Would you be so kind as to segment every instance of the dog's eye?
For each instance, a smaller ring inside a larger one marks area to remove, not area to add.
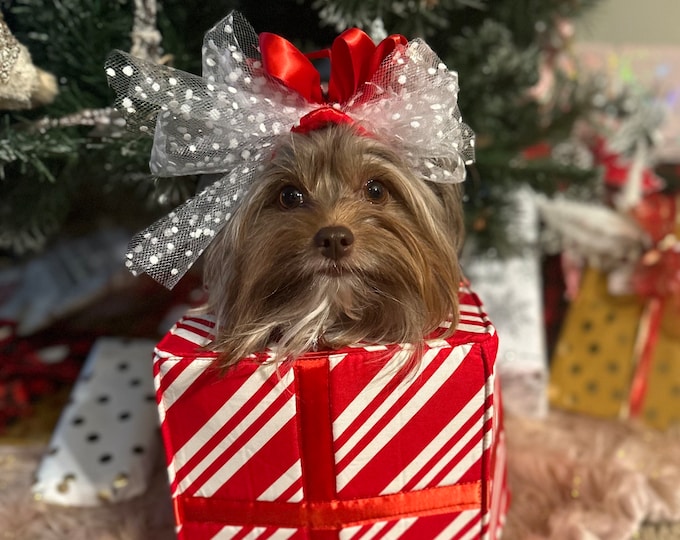
[[[378,204],[383,203],[386,201],[389,193],[387,188],[380,181],[376,180],[369,180],[365,185],[365,195],[368,201]]]
[[[284,209],[293,209],[302,205],[304,201],[303,192],[296,187],[291,185],[283,187],[280,191],[278,200],[280,206]]]

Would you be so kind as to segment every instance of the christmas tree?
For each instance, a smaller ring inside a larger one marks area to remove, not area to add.
[[[459,103],[464,120],[477,133],[477,160],[466,181],[468,229],[480,249],[491,246],[502,252],[507,240],[504,232],[510,208],[506,197],[510,188],[526,183],[543,192],[592,178],[593,171],[550,155],[528,161],[522,152],[538,143],[556,144],[568,137],[575,120],[589,113],[588,94],[555,61],[570,45],[563,26],[595,4],[595,0],[520,1],[451,0],[385,3],[380,1],[331,0],[245,2],[227,0],[188,6],[186,2],[141,0],[112,2],[76,0],[17,0],[3,7],[5,40],[0,87],[10,94],[1,104],[0,147],[0,249],[12,255],[33,254],[61,236],[112,222],[134,229],[147,225],[194,193],[198,178],[153,179],[148,172],[149,139],[129,136],[112,106],[113,94],[107,86],[102,64],[110,50],[119,49],[194,73],[200,73],[200,46],[203,33],[231,9],[241,10],[257,31],[280,33],[306,51],[327,47],[338,32],[350,26],[361,26],[376,40],[391,32],[425,39],[451,70],[458,71],[461,88]],[[40,99],[36,87],[13,89],[22,61],[31,68],[37,66],[53,75],[59,86]],[[31,55],[19,58],[13,53],[23,46]],[[551,73],[547,84],[540,74]]]
[[[507,530],[518,529],[518,516],[541,521],[542,532],[611,527],[608,520],[630,533],[646,519],[679,519],[677,442],[653,432],[629,431],[623,441],[619,421],[623,412],[661,428],[677,423],[680,372],[677,368],[680,259],[677,224],[677,182],[659,180],[650,158],[661,113],[624,89],[605,91],[607,81],[585,78],[572,51],[573,21],[598,3],[594,0],[286,0],[188,2],[184,0],[0,0],[0,368],[0,436],[21,434],[22,422],[34,415],[46,421],[35,429],[46,438],[68,399],[67,392],[80,371],[98,405],[141,389],[142,376],[129,379],[129,338],[143,337],[137,365],[142,372],[154,343],[187,308],[205,300],[198,271],[187,274],[171,292],[147,278],[132,278],[124,267],[124,245],[135,234],[188,199],[212,179],[195,176],[156,178],[148,170],[152,138],[134,133],[112,106],[116,97],[107,84],[105,60],[117,48],[144,60],[200,74],[203,34],[232,10],[240,10],[256,31],[282,35],[304,52],[327,48],[341,31],[358,25],[377,42],[392,33],[423,38],[460,80],[458,103],[464,121],[476,133],[476,158],[464,182],[467,238],[462,264],[500,339],[494,380],[502,382],[514,496],[515,523],[509,518]],[[613,408],[608,423],[583,423],[547,410],[548,361],[543,341],[546,326],[556,334],[564,313],[563,252],[570,250],[589,264],[570,269],[568,286],[583,297],[573,303],[573,329],[561,343],[568,354],[553,360],[552,390],[563,389],[563,403],[550,404],[590,414],[596,397]],[[604,292],[605,274],[613,268],[624,278],[637,275],[633,314],[593,293]],[[96,344],[104,333],[116,344],[116,378],[99,372],[102,396],[81,364],[102,352]],[[150,439],[156,432],[155,395],[150,385],[144,398],[150,422],[147,428],[131,422],[141,411],[139,404],[117,413],[116,423]],[[118,474],[108,490],[94,494],[100,500],[125,493],[124,488],[144,481],[141,474]],[[45,480],[62,496],[73,495],[76,475],[66,469]],[[97,440],[112,427],[103,423],[87,434],[86,447],[98,452]],[[546,239],[555,242],[554,266],[545,265]],[[647,335],[642,356],[634,348],[639,326]],[[119,453],[94,454],[102,470]],[[131,514],[159,516],[131,500]],[[70,427],[94,422],[86,414],[68,421]],[[555,192],[596,202],[586,208]],[[518,419],[526,412],[539,417],[523,428]],[[577,270],[592,279],[576,291]],[[132,446],[135,459],[146,452],[146,441]],[[469,432],[487,452],[490,438]],[[538,249],[514,252],[517,240]],[[484,280],[495,288],[496,297],[484,290]],[[97,517],[99,531],[112,526]],[[50,457],[59,452],[58,445],[50,444]],[[633,177],[637,190],[624,189]],[[609,355],[609,340],[620,349]],[[127,518],[115,525],[130,530]],[[613,513],[602,520],[604,506]]]

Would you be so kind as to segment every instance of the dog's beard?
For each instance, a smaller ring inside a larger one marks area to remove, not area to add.
[[[278,359],[294,358],[311,349],[334,349],[362,341],[378,343],[422,343],[424,336],[437,328],[442,321],[456,317],[460,274],[456,255],[462,238],[462,215],[458,185],[428,185],[411,174],[400,158],[374,139],[359,136],[347,128],[334,127],[306,135],[290,135],[289,141],[280,147],[251,194],[210,249],[206,263],[206,283],[210,297],[208,307],[217,317],[215,348],[226,366],[243,357],[273,344]],[[322,228],[342,226],[351,231],[352,241],[347,256],[325,256],[314,237]],[[278,202],[283,186],[296,186],[304,199],[300,206],[286,209]],[[366,196],[366,182],[377,179],[389,192],[379,202]]]

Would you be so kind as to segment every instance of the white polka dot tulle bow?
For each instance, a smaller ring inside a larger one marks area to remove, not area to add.
[[[257,35],[242,15],[234,11],[205,35],[202,53],[202,77],[135,58],[119,50],[111,54],[105,67],[109,82],[117,94],[116,107],[124,114],[129,127],[155,136],[149,167],[158,177],[221,173],[221,177],[174,211],[132,239],[126,265],[135,274],[146,273],[169,288],[175,285],[231,217],[277,144],[277,139],[293,131],[306,132],[331,123],[351,123],[394,146],[424,179],[435,182],[463,182],[466,165],[474,160],[474,135],[462,121],[457,105],[458,79],[426,44],[418,39],[409,42],[401,36],[390,36],[377,46],[359,29],[350,29],[337,38],[330,49],[306,56],[281,37],[266,33]],[[325,91],[321,88],[320,77],[309,58],[329,57],[332,71]]]

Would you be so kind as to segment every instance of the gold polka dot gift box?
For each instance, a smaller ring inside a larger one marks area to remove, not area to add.
[[[551,406],[605,418],[636,418],[655,428],[665,429],[680,422],[680,244],[677,239],[680,229],[677,223],[676,198],[657,195],[646,200],[636,211],[636,218],[650,235],[654,246],[645,252],[633,270],[631,294],[615,295],[609,293],[607,273],[587,267],[582,278],[581,287],[567,314],[552,360],[549,398]]]

